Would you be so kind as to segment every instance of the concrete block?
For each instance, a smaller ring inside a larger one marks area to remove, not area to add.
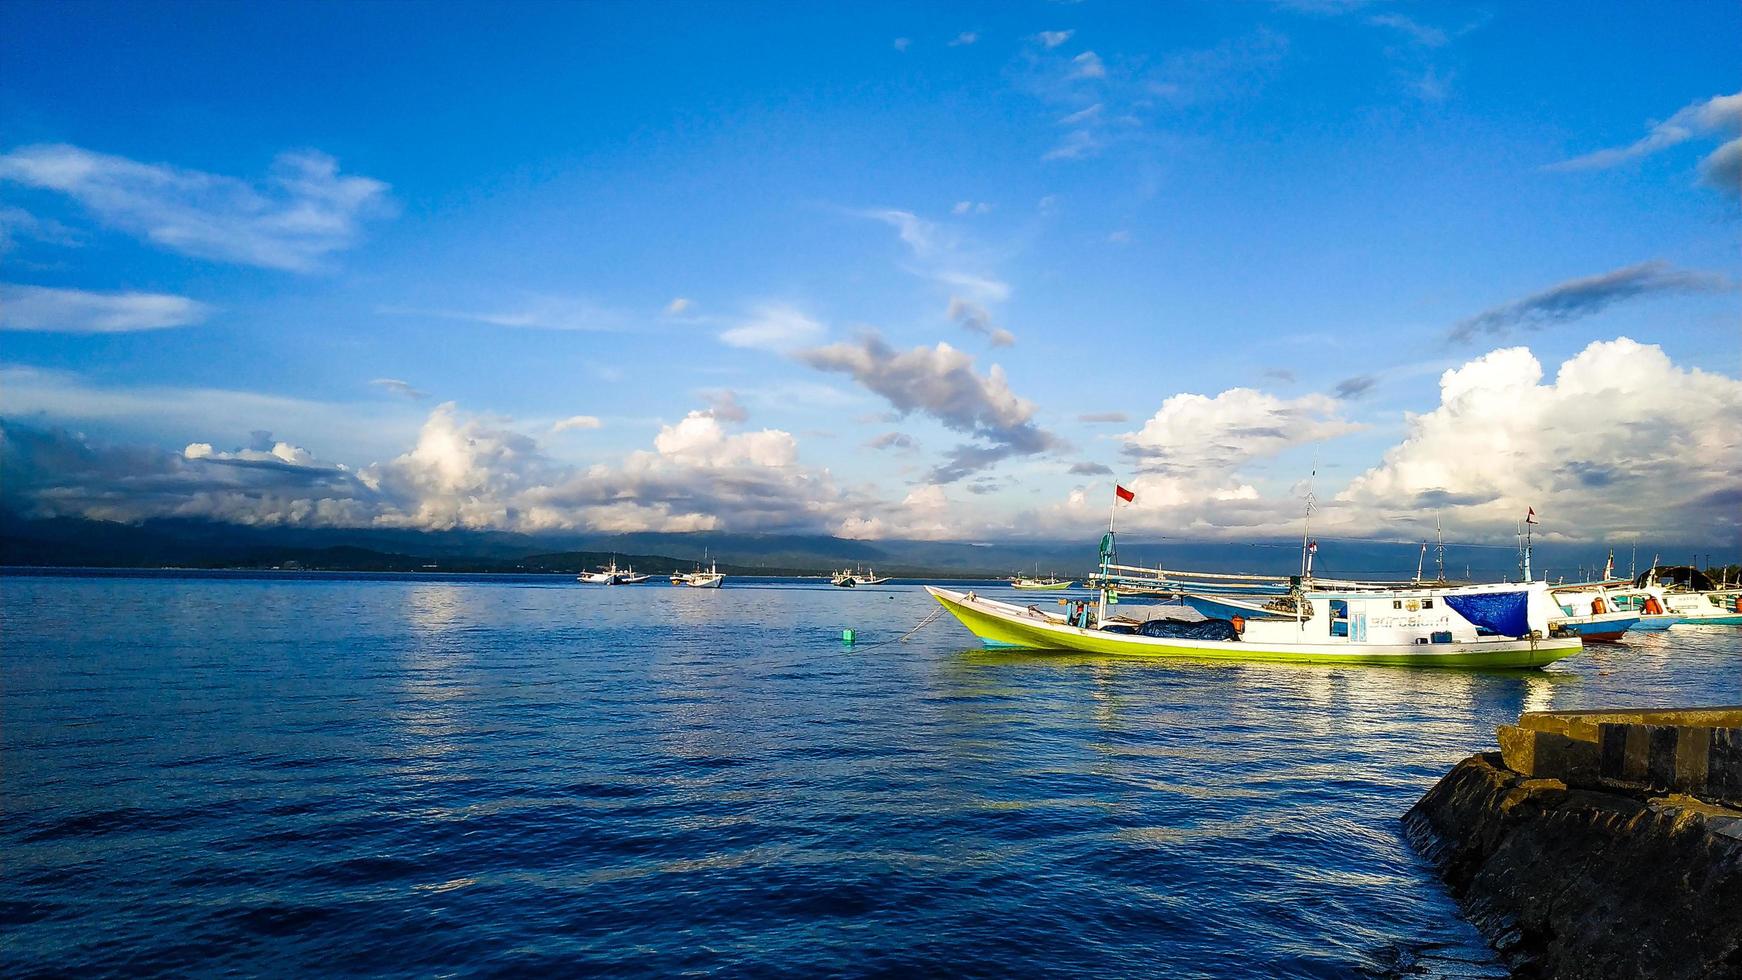
[[[1552,731],[1538,730],[1503,724],[1496,729],[1503,762],[1507,769],[1526,777],[1562,780],[1571,785],[1593,785],[1599,773],[1599,747],[1593,742],[1576,739]]]

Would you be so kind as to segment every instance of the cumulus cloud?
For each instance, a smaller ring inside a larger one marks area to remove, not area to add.
[[[1652,126],[1647,135],[1626,146],[1603,149],[1551,165],[1545,169],[1556,171],[1569,171],[1611,168],[1715,132],[1742,132],[1742,92],[1733,94],[1717,96],[1685,106],[1667,119]],[[1708,165],[1723,152],[1738,153],[1742,139],[1728,143],[1705,160]]]
[[[1251,388],[1234,388],[1212,397],[1187,392],[1169,397],[1140,430],[1126,435],[1126,453],[1147,470],[1166,473],[1226,472],[1250,460],[1272,456],[1291,446],[1340,436],[1360,428],[1340,418],[1340,402],[1324,395],[1306,395],[1289,401]]]
[[[1675,268],[1662,261],[1651,261],[1593,276],[1568,280],[1521,299],[1495,307],[1459,322],[1450,332],[1450,340],[1467,341],[1478,335],[1501,335],[1516,327],[1533,329],[1576,320],[1596,314],[1619,302],[1654,295],[1718,292],[1733,287],[1723,276]]]
[[[589,415],[576,415],[558,421],[551,426],[551,432],[555,434],[570,431],[577,431],[596,430],[602,428],[602,422],[598,417]]]
[[[212,308],[190,298],[168,294],[141,292],[97,292],[0,283],[0,330],[70,333],[116,333],[164,329],[194,325],[211,316]]]
[[[168,250],[200,258],[299,272],[315,270],[332,254],[355,246],[367,220],[388,215],[393,210],[388,185],[372,178],[341,174],[334,158],[315,151],[286,152],[277,157],[264,181],[257,182],[159,164],[148,164],[67,145],[33,145],[0,156],[0,179],[66,195],[77,201],[100,223]]]
[[[930,484],[914,488],[897,504],[871,516],[851,516],[841,521],[833,530],[838,536],[853,539],[945,540],[962,536],[962,528],[950,518],[951,503],[942,485]]]
[[[400,379],[388,378],[372,379],[369,384],[389,392],[415,400],[420,400],[426,397],[427,393],[415,387],[408,382]]]
[[[898,352],[872,332],[857,340],[799,352],[799,359],[820,370],[847,374],[868,390],[885,398],[902,415],[918,411],[935,419],[948,428],[980,438],[986,445],[961,445],[933,472],[932,483],[951,483],[1011,456],[1037,454],[1061,447],[1061,440],[1033,423],[1034,406],[1010,390],[1002,368],[994,364],[984,376],[973,371],[973,358],[941,341],[934,349],[923,346]]]
[[[1046,48],[1050,49],[1058,47],[1069,41],[1074,34],[1075,30],[1061,30],[1057,31],[1043,31],[1036,35],[1036,39]]]
[[[991,314],[982,306],[958,296],[951,296],[946,315],[953,321],[963,328],[986,337],[993,347],[1006,347],[1014,344],[1016,338],[1009,331],[995,325],[991,320]]]
[[[1386,521],[1420,521],[1420,508],[1448,506],[1448,525],[1493,529],[1508,527],[1531,506],[1548,519],[1547,533],[1594,540],[1616,532],[1643,531],[1716,539],[1734,537],[1742,523],[1736,503],[1720,503],[1742,472],[1742,434],[1721,421],[1742,416],[1742,380],[1675,365],[1661,348],[1622,338],[1593,343],[1562,365],[1553,381],[1545,384],[1542,365],[1526,347],[1499,349],[1443,374],[1438,408],[1409,418],[1406,438],[1386,453],[1380,464],[1356,477],[1337,499],[1379,510]]]
[[[103,443],[61,428],[34,426],[0,418],[0,468],[7,474],[0,493],[7,508],[33,517],[76,516],[130,523],[153,517],[198,518],[253,525],[356,526],[369,522],[371,492],[347,469],[317,461],[307,451],[258,433],[249,448],[219,452],[208,444],[192,444],[179,454],[154,447]]]
[[[777,351],[784,351],[815,341],[824,331],[822,324],[793,307],[781,304],[770,304],[757,308],[751,316],[722,332],[718,338],[729,346]]]

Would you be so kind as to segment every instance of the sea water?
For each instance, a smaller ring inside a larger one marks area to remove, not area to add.
[[[1493,746],[1493,726],[1532,709],[1739,702],[1742,628],[1674,628],[1529,673],[1206,664],[984,650],[948,618],[892,643],[936,607],[915,584],[840,590],[817,581],[728,579],[724,590],[584,586],[564,577],[417,577],[266,574],[13,575],[0,578],[0,972],[81,974],[635,972],[1191,976],[1504,975],[1426,864],[1404,841],[1397,818],[1459,758]]]

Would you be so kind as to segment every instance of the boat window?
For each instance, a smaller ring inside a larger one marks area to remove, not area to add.
[[[1346,637],[1349,631],[1348,612],[1348,604],[1346,600],[1334,600],[1329,601],[1329,614],[1330,618],[1329,627],[1330,635]]]
[[[1434,607],[1434,600],[1431,598],[1424,598],[1421,604],[1423,609],[1430,609]]]
[[[1401,609],[1403,605],[1402,600],[1393,600],[1393,609]]]

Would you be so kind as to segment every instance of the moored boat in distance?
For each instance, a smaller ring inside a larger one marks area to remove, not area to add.
[[[613,558],[611,563],[593,572],[584,572],[577,576],[578,581],[589,584],[608,585],[617,584],[622,574]]]
[[[1604,583],[1588,583],[1579,585],[1554,587],[1550,593],[1564,615],[1550,616],[1550,632],[1577,635],[1587,642],[1615,643],[1621,641],[1625,633],[1639,625],[1644,615],[1642,611],[1621,607]]]
[[[843,588],[854,588],[858,585],[858,580],[852,571],[846,570],[842,570],[831,575],[829,583],[833,586]]]
[[[851,576],[856,586],[879,585],[889,582],[889,577],[878,577],[873,569],[863,571],[855,570]]]
[[[1010,583],[1011,587],[1018,590],[1033,591],[1057,591],[1070,589],[1075,584],[1074,580],[1062,580],[1055,577],[1037,578],[1024,577],[1020,576],[1012,579]]]

